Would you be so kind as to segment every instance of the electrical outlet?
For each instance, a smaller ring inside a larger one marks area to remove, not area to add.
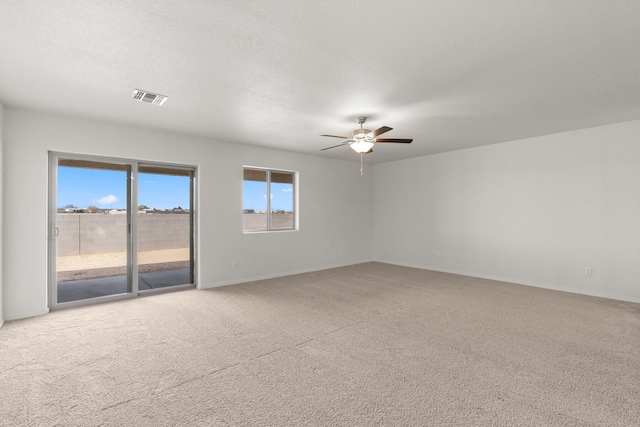
[[[237,260],[233,260],[232,263],[232,268],[238,268],[238,262]]]
[[[593,277],[593,271],[591,267],[587,267],[586,269],[585,267],[585,276],[591,277],[592,275]]]
[[[22,216],[28,216],[29,212],[28,206],[24,205],[19,207],[19,215]]]

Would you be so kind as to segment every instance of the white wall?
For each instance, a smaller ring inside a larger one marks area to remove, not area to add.
[[[4,246],[3,233],[2,209],[3,203],[3,181],[4,167],[3,163],[4,129],[4,106],[0,102],[0,328],[3,324],[5,319],[4,315],[3,304],[3,244]]]
[[[198,165],[199,171],[199,243],[198,281],[201,288],[375,260],[640,302],[640,143],[640,121],[636,121],[377,165],[362,178],[357,163],[341,161],[73,118],[6,108],[0,116],[0,162],[2,166],[0,214],[3,254],[0,258],[0,318],[14,319],[47,313],[47,164],[48,150]],[[242,165],[300,170],[300,232],[246,235],[242,234]],[[29,216],[19,216],[19,206],[29,206]],[[587,267],[594,269],[591,278],[583,274]],[[239,269],[232,269],[232,260],[239,260]]]
[[[4,169],[4,214],[5,226],[3,244],[5,249],[4,280],[5,318],[10,320],[47,313],[47,210],[48,150],[54,151],[120,157],[162,162],[173,162],[198,166],[199,228],[197,278],[201,288],[363,262],[371,260],[372,198],[372,174],[359,177],[359,164],[304,155],[91,121],[7,108],[5,112]],[[242,231],[242,165],[260,166],[299,171],[300,230],[296,232],[244,235]],[[18,206],[29,206],[29,216],[19,216]],[[240,268],[232,269],[232,260],[238,260]]]
[[[624,123],[452,152],[374,166],[374,260],[496,279],[630,301],[640,302],[640,121]],[[585,276],[585,268],[593,268],[593,277]]]

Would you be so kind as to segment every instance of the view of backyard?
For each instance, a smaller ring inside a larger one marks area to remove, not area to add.
[[[84,214],[57,214],[59,233],[57,244],[58,255],[57,260],[58,282],[117,276],[126,274],[127,259],[126,248],[126,215]],[[190,252],[189,243],[189,215],[181,214],[138,214],[139,237],[138,268],[139,273],[170,270],[189,267]]]
[[[243,213],[243,231],[265,231],[267,228],[267,213]],[[273,213],[271,216],[271,226],[272,230],[294,229],[294,213]]]

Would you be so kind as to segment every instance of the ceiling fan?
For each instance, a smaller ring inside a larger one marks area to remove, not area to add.
[[[363,174],[362,165],[362,156],[373,152],[373,146],[377,143],[411,143],[414,139],[382,138],[376,138],[380,135],[394,129],[387,126],[383,126],[373,131],[363,128],[363,124],[367,121],[367,116],[360,116],[355,119],[360,124],[360,128],[353,131],[351,136],[349,137],[333,135],[319,135],[326,137],[340,138],[345,140],[340,144],[319,150],[322,151],[343,146],[350,146],[353,150],[361,155],[361,175]]]

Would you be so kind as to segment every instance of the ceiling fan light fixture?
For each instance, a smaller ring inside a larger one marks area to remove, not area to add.
[[[357,141],[349,145],[356,153],[365,153],[369,151],[374,146],[374,142],[365,140],[357,140]]]
[[[340,144],[321,149],[320,151],[323,151],[337,147],[350,146],[356,153],[361,154],[361,162],[364,154],[372,152],[374,144],[381,143],[411,143],[413,139],[383,138],[377,138],[381,135],[394,129],[387,126],[383,126],[373,131],[364,128],[363,125],[367,120],[367,116],[360,116],[356,118],[358,123],[360,124],[360,128],[353,131],[351,137],[324,134],[320,136],[344,139],[344,141]]]

